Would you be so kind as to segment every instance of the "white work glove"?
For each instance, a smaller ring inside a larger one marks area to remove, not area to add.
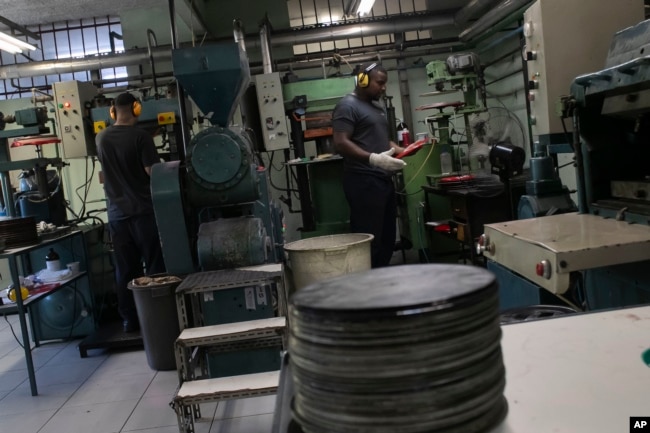
[[[371,153],[369,159],[369,164],[373,166],[381,168],[388,171],[397,171],[402,169],[406,164],[405,162],[399,159],[391,157],[394,153],[396,149],[392,148],[389,150],[378,154],[376,153]]]

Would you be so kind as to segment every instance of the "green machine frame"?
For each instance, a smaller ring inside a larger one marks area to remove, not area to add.
[[[287,170],[295,170],[302,214],[302,224],[301,237],[305,238],[349,232],[349,207],[345,198],[342,185],[343,169],[343,160],[339,155],[324,159],[311,159],[306,157],[305,142],[314,139],[318,142],[326,138],[307,138],[303,126],[303,122],[308,127],[310,121],[310,114],[331,111],[342,97],[354,89],[354,77],[337,77],[332,78],[291,82],[283,84],[283,96],[286,112],[289,116],[296,160],[287,164]]]

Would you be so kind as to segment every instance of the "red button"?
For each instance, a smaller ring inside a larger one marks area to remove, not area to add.
[[[544,274],[544,268],[545,268],[544,264],[540,262],[536,264],[536,274],[539,276],[543,276]]]

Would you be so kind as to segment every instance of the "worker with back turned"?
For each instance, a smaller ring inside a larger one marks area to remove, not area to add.
[[[119,313],[123,321],[124,332],[132,332],[140,328],[132,291],[127,288],[129,281],[143,275],[143,261],[148,275],[166,272],[152,202],[150,187],[151,166],[160,161],[152,137],[145,131],[135,126],[141,110],[140,102],[131,93],[122,93],[115,99],[111,109],[111,116],[116,122],[96,136],[98,158],[101,164],[107,201],[109,228],[114,251],[116,286]]]
[[[388,266],[395,246],[397,206],[392,174],[406,166],[405,162],[392,156],[405,150],[390,139],[386,111],[379,101],[386,89],[387,73],[382,65],[375,63],[361,67],[356,77],[356,85],[353,92],[343,97],[336,106],[333,113],[333,139],[336,150],[344,159],[344,171],[343,186],[346,198],[350,208],[350,228],[353,233],[368,233],[374,236],[371,245],[371,260],[373,268]]]

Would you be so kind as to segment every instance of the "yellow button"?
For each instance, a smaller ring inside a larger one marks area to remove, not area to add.
[[[163,113],[158,113],[157,117],[158,123],[159,125],[163,125],[172,124],[176,123],[175,117],[175,113],[173,112],[161,112]]]
[[[96,134],[100,132],[106,128],[106,122],[104,121],[95,121],[94,124],[94,131]]]

